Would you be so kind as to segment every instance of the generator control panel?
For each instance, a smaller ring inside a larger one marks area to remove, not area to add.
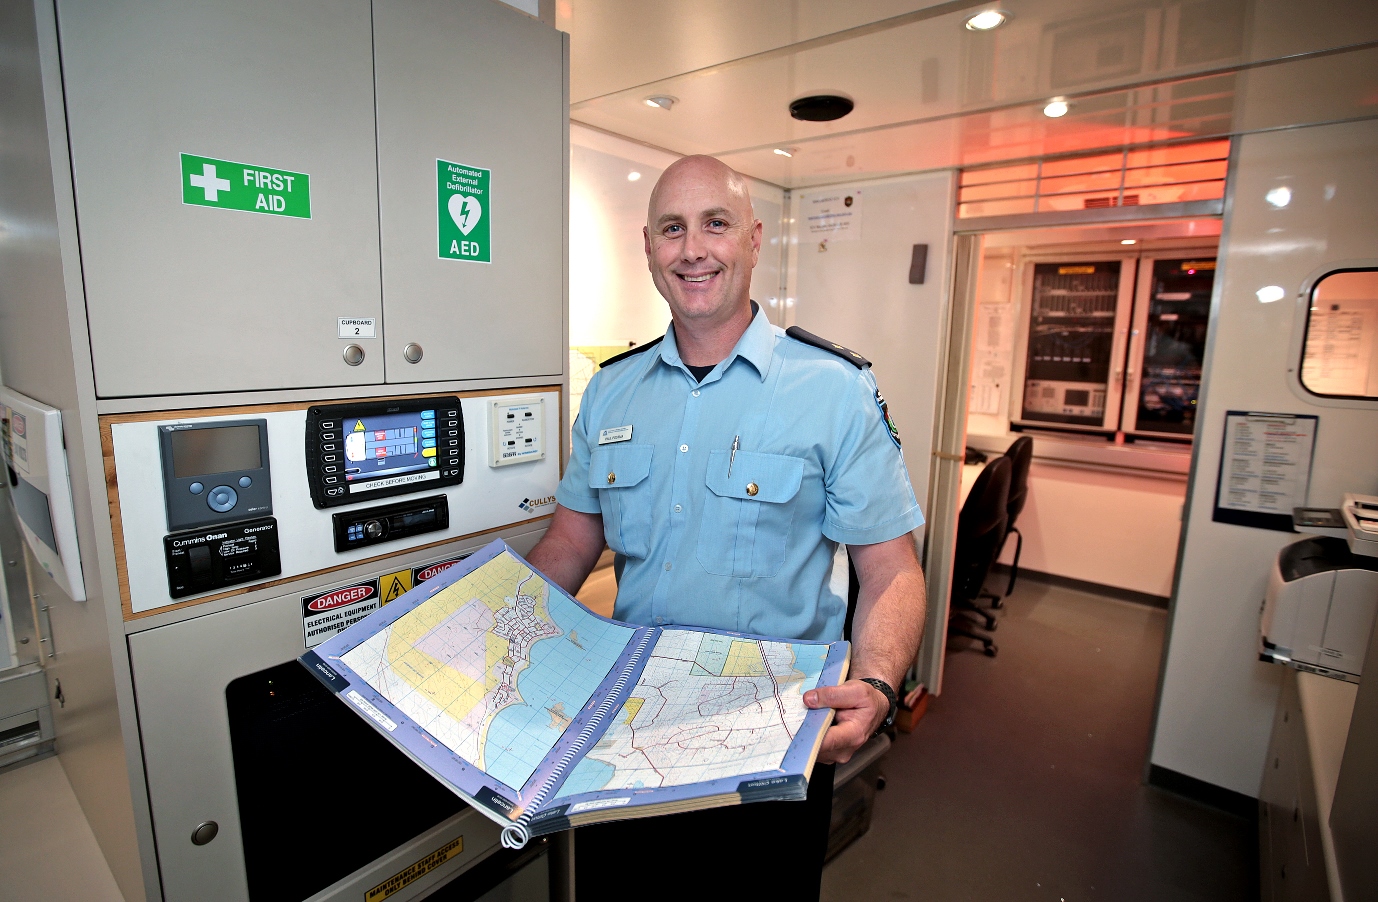
[[[267,422],[261,419],[168,424],[158,427],[168,530],[175,531],[268,516],[273,513]]]
[[[308,480],[314,507],[323,508],[459,484],[463,481],[465,449],[462,409],[458,397],[424,398],[312,407],[307,410],[306,449]]]

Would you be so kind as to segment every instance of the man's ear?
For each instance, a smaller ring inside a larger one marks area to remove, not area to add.
[[[643,232],[644,248],[647,259],[648,269],[653,271],[652,258],[652,251],[648,227],[643,227],[642,232]]]
[[[757,218],[753,223],[751,239],[753,251],[753,269],[759,260],[759,254],[763,238],[763,222]]]

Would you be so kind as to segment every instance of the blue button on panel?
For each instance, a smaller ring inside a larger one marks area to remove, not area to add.
[[[190,492],[195,495],[201,494],[204,490],[204,485],[199,482],[193,482],[189,487]]]
[[[433,438],[427,438],[422,440],[422,448],[432,448],[436,447],[436,440]]]
[[[436,434],[436,430],[433,428],[423,428],[421,431],[422,438],[434,438]]]
[[[219,486],[211,490],[207,498],[208,506],[213,510],[219,512],[227,512],[233,509],[237,502],[237,493],[230,486]]]
[[[243,488],[249,488],[252,484],[252,478],[246,475],[241,477],[238,481],[239,486]]]
[[[434,420],[436,416],[436,412],[433,410],[424,410],[426,411],[421,411],[420,416],[422,420]]]

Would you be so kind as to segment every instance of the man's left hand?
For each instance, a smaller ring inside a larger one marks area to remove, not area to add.
[[[834,720],[824,738],[818,760],[822,763],[844,763],[871,738],[889,712],[889,702],[883,693],[868,683],[855,679],[834,687],[821,687],[804,693],[804,702],[808,708],[835,708]]]

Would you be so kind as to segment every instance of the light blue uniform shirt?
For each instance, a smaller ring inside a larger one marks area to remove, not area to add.
[[[841,637],[847,601],[829,589],[836,546],[874,544],[904,535],[924,522],[898,447],[883,417],[874,376],[835,355],[789,337],[759,310],[731,354],[698,384],[679,358],[672,324],[659,346],[604,367],[588,383],[573,430],[573,452],[555,498],[571,510],[602,515],[607,543],[614,552],[619,587],[614,617],[643,625],[684,624],[789,638],[832,641]],[[599,442],[602,431],[631,426],[629,440]],[[734,461],[730,450],[737,435],[741,441]]]

